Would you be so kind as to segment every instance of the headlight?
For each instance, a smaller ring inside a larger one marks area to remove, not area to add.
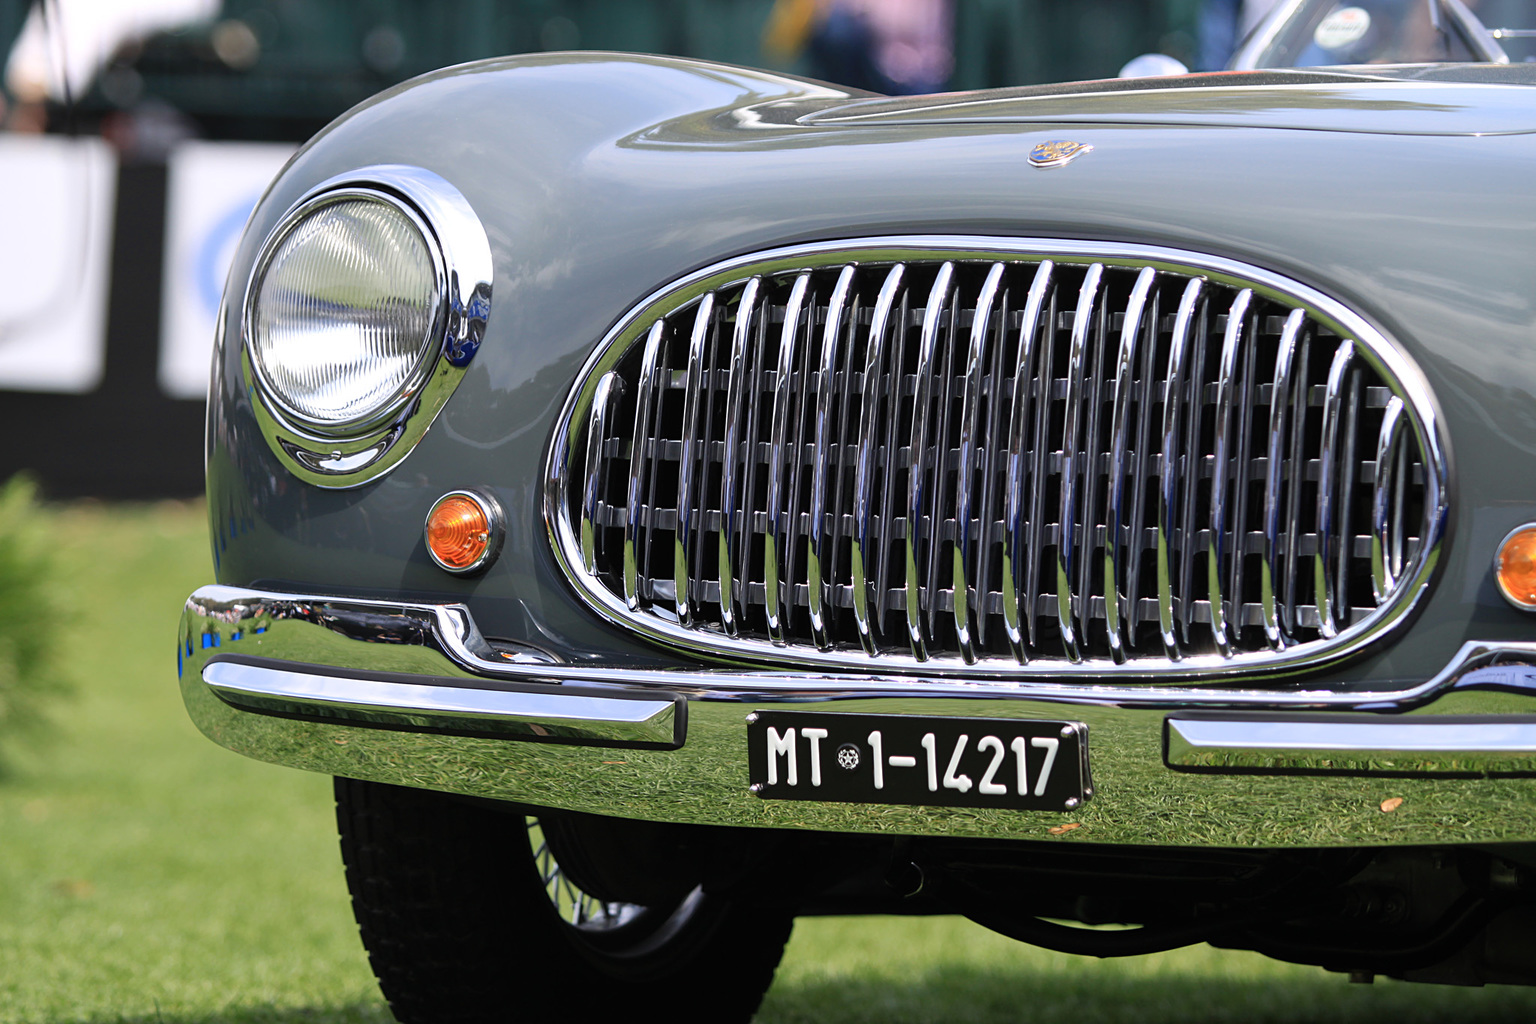
[[[491,259],[484,229],[462,195],[441,177],[419,168],[391,165],[365,168],[323,183],[290,208],[263,242],[245,290],[242,354],[246,383],[257,399],[254,412],[275,454],[299,477],[326,487],[352,487],[388,470],[407,454],[443,406],[478,349],[490,307]]]
[[[299,421],[327,431],[369,421],[413,391],[430,352],[442,291],[439,261],[416,217],[381,195],[349,190],[302,207],[268,244],[268,256],[258,267],[252,290],[249,345],[256,368],[271,397]]]

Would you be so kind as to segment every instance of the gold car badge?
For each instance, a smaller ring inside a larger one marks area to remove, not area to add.
[[[1075,141],[1057,139],[1044,141],[1037,144],[1030,151],[1028,161],[1032,166],[1042,168],[1062,166],[1083,154],[1093,150],[1093,145]]]

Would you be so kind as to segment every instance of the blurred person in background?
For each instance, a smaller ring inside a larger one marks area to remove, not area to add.
[[[790,60],[804,52],[811,65],[813,76],[848,86],[894,95],[909,95],[942,91],[953,69],[953,0],[777,0],[764,31],[764,50],[777,59]]]

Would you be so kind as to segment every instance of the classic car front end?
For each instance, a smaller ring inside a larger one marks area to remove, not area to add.
[[[1206,941],[1350,972],[1463,983],[1536,982],[1536,638],[1523,525],[1536,521],[1536,281],[1535,74],[1514,66],[1261,72],[888,101],[745,69],[659,58],[585,54],[520,58],[445,70],[358,107],[300,152],[256,209],[234,262],[209,397],[208,496],[218,581],[189,598],[177,647],[183,696],[201,730],[238,753],[335,776],[349,881],[375,970],[402,1020],[538,1011],[540,993],[580,983],[596,1007],[677,998],[709,1020],[751,1015],[796,913],[960,912],[1024,942],[1113,956]],[[1106,932],[1061,920],[1140,925]]]

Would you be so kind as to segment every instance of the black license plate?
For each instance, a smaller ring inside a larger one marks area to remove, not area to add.
[[[761,798],[1070,811],[1092,796],[1086,725],[1079,722],[1005,719],[920,717],[804,712],[757,711],[748,716],[749,774],[752,792]]]

